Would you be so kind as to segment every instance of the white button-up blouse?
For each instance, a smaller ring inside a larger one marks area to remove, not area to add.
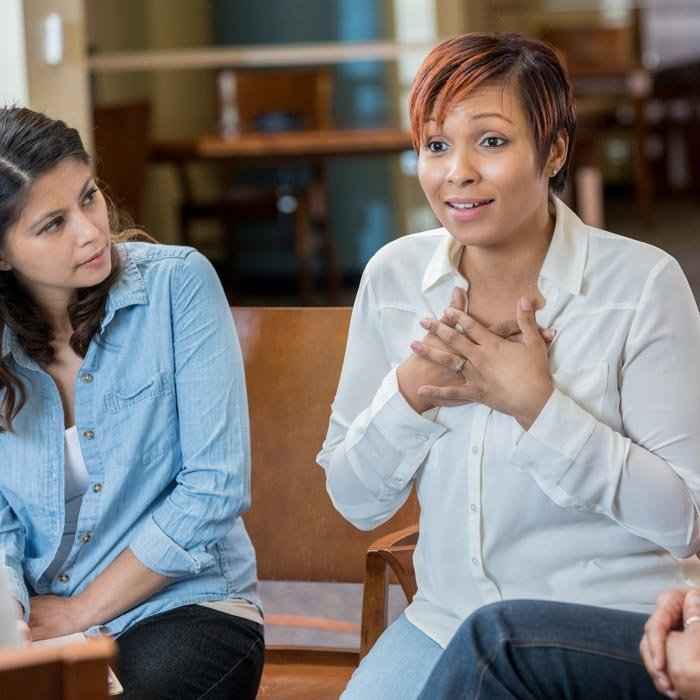
[[[555,391],[527,433],[513,418],[477,404],[435,409],[421,415],[411,409],[397,388],[396,368],[410,353],[409,342],[425,335],[418,322],[423,316],[441,317],[457,284],[468,290],[468,282],[457,271],[461,246],[442,228],[400,238],[381,249],[367,265],[354,307],[343,368],[326,439],[317,460],[327,473],[327,489],[337,510],[360,529],[371,529],[389,519],[402,505],[415,485],[421,508],[419,542],[414,556],[418,593],[406,611],[409,620],[444,647],[463,619],[484,603],[513,598],[550,599],[648,612],[662,588],[700,584],[698,505],[700,501],[700,317],[689,286],[677,262],[660,249],[587,226],[559,200],[552,199],[557,225],[537,283],[547,304],[535,316],[540,327],[556,329],[550,363]]]

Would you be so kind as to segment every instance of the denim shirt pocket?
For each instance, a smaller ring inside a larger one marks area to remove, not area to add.
[[[113,456],[118,464],[127,467],[143,464],[163,455],[171,448],[175,435],[174,403],[175,389],[172,374],[168,371],[159,371],[134,389],[105,392],[104,398],[105,407],[113,437]]]

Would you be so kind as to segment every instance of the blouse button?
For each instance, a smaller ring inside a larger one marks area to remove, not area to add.
[[[90,533],[86,533],[82,535],[81,540],[83,543],[87,543],[91,540],[91,536]]]
[[[98,483],[95,483],[92,488],[93,492],[98,493],[102,490],[102,484]]]
[[[94,432],[91,430],[85,430],[83,434],[86,439],[91,440],[94,438]]]
[[[477,511],[477,507],[476,504],[471,504],[470,509],[471,511],[475,513]]]
[[[68,574],[66,573],[63,573],[59,574],[58,579],[61,583],[65,583],[69,582],[70,578]]]
[[[479,447],[477,445],[473,445],[471,449],[472,453],[476,455],[479,451]]]
[[[89,373],[84,373],[82,376],[82,381],[85,383],[91,383],[93,380],[93,375]]]
[[[472,564],[475,566],[479,565],[478,564],[478,561],[476,557],[473,557],[471,560]]]

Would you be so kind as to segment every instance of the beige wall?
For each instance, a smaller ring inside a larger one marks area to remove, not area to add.
[[[7,105],[16,103],[26,105],[28,101],[28,89],[26,68],[23,15],[21,0],[4,0],[0,5],[0,64],[3,68],[3,76],[0,82],[0,105]]]
[[[83,0],[24,0],[24,16],[28,87],[28,102],[30,107],[62,119],[79,129],[88,149],[92,146],[89,86],[86,59],[86,26]],[[43,54],[43,19],[52,12],[59,12],[63,20],[64,54],[62,63],[56,67],[46,64]]]

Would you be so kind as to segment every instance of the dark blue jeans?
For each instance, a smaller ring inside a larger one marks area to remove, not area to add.
[[[661,698],[645,670],[638,649],[646,619],[645,615],[595,607],[538,601],[518,600],[488,605],[478,610],[464,622],[434,668],[418,700],[572,700],[576,699],[597,700],[641,700]]]
[[[263,629],[261,625],[199,605],[188,605],[143,619],[117,639],[120,656],[116,674],[124,688],[123,700],[254,700],[260,680],[264,657]]]

